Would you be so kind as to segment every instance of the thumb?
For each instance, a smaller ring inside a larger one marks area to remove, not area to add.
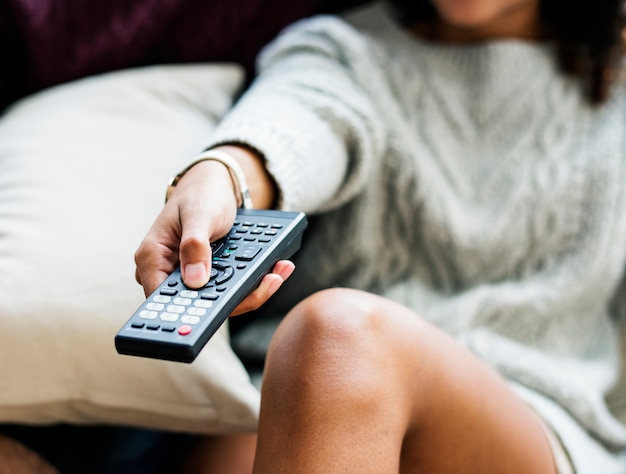
[[[195,213],[191,212],[188,216],[181,215],[182,232],[179,253],[181,274],[185,285],[191,288],[199,288],[205,285],[209,281],[211,254],[209,223],[205,213],[199,212]]]
[[[205,285],[209,279],[211,263],[211,240],[215,240],[226,234],[232,226],[236,215],[236,201],[228,171],[222,164],[205,162],[192,167],[179,184],[179,188],[172,198],[178,205],[181,230],[179,256],[181,272],[185,285],[191,288],[199,288]]]
[[[236,213],[234,206],[231,213],[223,209],[215,215],[215,208],[199,206],[192,209],[182,210],[180,214],[182,231],[179,252],[180,265],[182,277],[185,285],[191,288],[199,288],[203,286],[209,281],[212,254],[211,242],[224,236],[232,226]]]

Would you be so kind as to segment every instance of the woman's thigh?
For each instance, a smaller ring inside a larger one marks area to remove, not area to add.
[[[263,386],[257,465],[257,472],[265,472],[269,462],[280,455],[281,460],[273,465],[273,472],[286,472],[297,467],[308,472],[341,472],[534,473],[553,473],[554,469],[550,447],[538,419],[532,410],[510,390],[506,381],[452,338],[405,307],[380,297],[354,290],[334,289],[318,293],[302,302],[285,318],[274,337],[268,356]]]

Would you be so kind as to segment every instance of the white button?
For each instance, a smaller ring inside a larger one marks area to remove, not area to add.
[[[187,310],[187,314],[197,316],[204,316],[206,313],[206,309],[196,307],[192,307]]]
[[[192,316],[186,315],[181,318],[181,322],[187,324],[197,324],[200,320],[200,318],[196,316]]]
[[[158,313],[155,311],[142,310],[139,314],[140,318],[147,319],[156,319]]]
[[[164,321],[173,322],[177,321],[179,317],[179,315],[177,314],[165,312],[160,315],[160,319]]]
[[[160,303],[155,303],[151,302],[146,305],[146,309],[153,311],[161,311],[164,309],[164,305]]]
[[[186,307],[174,305],[169,305],[167,308],[167,312],[176,313],[178,313],[179,314],[184,312]]]
[[[159,303],[168,303],[171,301],[171,297],[170,296],[162,295],[155,295],[153,299],[154,302]]]
[[[210,301],[202,300],[198,300],[194,302],[194,306],[200,308],[209,308],[214,304]]]
[[[173,303],[176,305],[181,305],[186,306],[191,304],[191,299],[187,298],[182,298],[178,297],[174,299]]]
[[[188,290],[184,290],[180,292],[180,296],[186,298],[195,298],[198,296],[198,292],[196,291]]]

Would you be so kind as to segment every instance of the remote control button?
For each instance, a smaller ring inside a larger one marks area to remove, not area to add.
[[[185,311],[185,307],[183,306],[173,305],[169,305],[167,308],[167,312],[176,313],[178,313],[179,314],[184,312]]]
[[[174,280],[169,280],[167,284],[170,287],[174,287],[178,285],[178,281]]]
[[[250,261],[254,259],[261,249],[260,247],[251,245],[247,245],[240,250],[235,256],[235,260]]]
[[[174,332],[176,328],[175,326],[169,325],[163,325],[162,327],[162,331],[167,332]]]
[[[275,229],[279,229],[283,228],[283,225],[281,224],[273,224],[272,223],[271,228]]]
[[[163,321],[171,322],[175,322],[179,319],[179,315],[174,313],[171,313],[165,312],[160,314],[160,319]]]
[[[181,322],[188,324],[194,325],[200,322],[200,318],[196,316],[192,316],[186,315],[181,318]]]
[[[218,273],[218,271],[214,266],[211,268],[210,275],[210,280],[211,280],[217,277]],[[215,263],[214,264],[215,266]]]
[[[155,295],[153,299],[154,302],[157,303],[168,303],[171,301],[171,297],[169,296],[165,296],[161,294],[162,295]]]
[[[162,288],[159,293],[162,295],[174,296],[175,295],[178,293],[178,290],[177,290],[170,288]]]
[[[244,269],[248,266],[245,264],[241,263],[237,265],[236,268],[240,270]]]
[[[202,299],[194,302],[194,306],[200,308],[209,308],[214,304],[210,301],[202,300]]]
[[[258,234],[262,234],[263,231],[259,229],[253,229],[250,233],[255,235]]]
[[[211,300],[213,301],[218,299],[219,295],[216,294],[211,292],[206,292],[201,294],[201,299],[204,300]]]
[[[234,274],[234,270],[232,267],[228,266],[223,268],[223,270],[220,275],[216,278],[215,282],[218,286],[224,283],[229,280],[231,279]]]
[[[146,309],[153,311],[162,311],[164,308],[164,304],[151,302],[146,305]]]
[[[269,230],[265,232],[265,235],[273,236],[277,235],[277,232],[272,230]]]
[[[268,227],[268,224],[267,223],[259,222],[261,223],[257,223],[257,227],[264,228]]]
[[[189,298],[183,298],[179,297],[174,299],[173,303],[176,305],[186,306],[191,304],[192,300]]]
[[[240,236],[235,235],[230,237],[230,240],[237,241],[241,240],[241,236]]]
[[[220,242],[213,247],[211,249],[211,253],[212,253],[214,257],[219,257],[220,253],[221,254],[224,249],[224,242],[222,239]]]
[[[136,329],[140,329],[144,327],[145,324],[141,322],[133,322],[132,324],[131,322],[131,327]]]
[[[260,238],[257,240],[261,243],[267,243],[271,242],[271,239],[266,237],[262,238]]]
[[[216,291],[221,292],[227,291],[225,290],[228,289],[224,286],[220,286],[222,287],[218,287],[217,286]]]
[[[181,291],[180,296],[186,298],[195,298],[198,296],[198,292],[197,291],[187,290],[183,290],[185,291]]]
[[[156,319],[158,315],[159,314],[155,311],[143,310],[139,313],[140,318],[145,319]]]
[[[187,314],[189,315],[196,316],[204,316],[206,313],[206,309],[199,307],[192,307],[187,310]]]
[[[160,328],[160,324],[148,324],[147,326],[146,324],[146,329],[154,331],[158,330]]]
[[[178,329],[178,333],[183,336],[188,335],[192,332],[192,327],[188,325],[183,325]]]

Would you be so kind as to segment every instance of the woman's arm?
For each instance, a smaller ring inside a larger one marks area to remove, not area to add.
[[[359,79],[372,77],[362,64],[370,56],[357,32],[336,18],[322,18],[303,23],[280,39],[265,55],[259,77],[212,134],[208,148],[220,149],[238,161],[248,181],[255,208],[273,207],[315,212],[341,205],[354,196],[365,186],[372,164],[383,148],[383,127],[369,97]],[[152,292],[180,262],[183,279],[189,287],[199,287],[208,281],[211,257],[210,243],[226,234],[234,222],[238,197],[226,166],[216,161],[202,161],[188,170],[179,181],[169,200],[136,253],[137,277],[147,295]],[[251,295],[256,304],[270,295],[291,272],[293,265],[283,262],[261,284],[259,293]]]

